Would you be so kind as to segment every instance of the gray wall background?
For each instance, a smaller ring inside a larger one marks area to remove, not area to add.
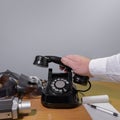
[[[34,75],[38,76],[42,78],[46,78],[47,74],[47,69],[34,66],[33,62],[36,55],[50,55],[63,56],[69,54],[79,54],[93,58],[103,57],[112,55],[120,52],[120,0],[0,0],[0,71],[4,71],[7,69],[16,72],[20,74],[23,73],[29,75]],[[52,66],[55,71],[59,71],[58,66],[51,63],[50,68]]]

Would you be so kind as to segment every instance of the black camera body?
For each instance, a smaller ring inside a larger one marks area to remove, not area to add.
[[[43,105],[44,106],[50,108],[72,108],[76,107],[80,105],[80,101],[78,95],[78,91],[76,89],[74,84],[73,83],[73,78],[74,78],[74,82],[78,83],[80,80],[80,84],[85,85],[87,84],[89,78],[86,76],[80,76],[75,74],[74,77],[73,77],[72,69],[67,66],[66,66],[61,62],[61,58],[56,56],[36,56],[33,64],[42,67],[48,67],[48,63],[53,62],[57,64],[62,65],[68,71],[65,73],[54,73],[52,69],[50,68],[49,67],[48,74],[48,78],[46,86],[42,90],[41,102]]]

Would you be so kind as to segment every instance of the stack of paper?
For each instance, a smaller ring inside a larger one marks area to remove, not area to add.
[[[83,104],[86,109],[90,115],[92,119],[93,120],[120,120],[120,113],[112,106],[113,105],[109,103],[109,97],[106,95],[101,95],[99,96],[91,96],[83,97]],[[98,107],[98,109],[90,106],[92,105],[96,106]],[[114,115],[116,115],[115,117],[112,113],[117,113]],[[101,109],[103,110],[99,109],[99,108],[103,108]]]

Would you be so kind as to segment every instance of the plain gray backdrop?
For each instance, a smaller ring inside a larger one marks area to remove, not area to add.
[[[0,72],[4,71],[8,69],[19,74],[23,73],[27,75],[33,75],[38,76],[41,78],[46,78],[48,69],[37,67],[32,64],[36,55],[49,55],[62,56],[70,54],[78,54],[86,56],[92,58],[96,58],[108,56],[115,54],[120,52],[120,0],[0,0]],[[58,65],[53,64],[51,63],[50,67],[52,67],[56,72],[59,71]]]

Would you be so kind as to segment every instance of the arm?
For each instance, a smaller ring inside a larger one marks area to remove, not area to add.
[[[120,54],[116,54],[118,55],[109,56],[111,57],[100,58],[94,59],[90,59],[86,57],[77,55],[69,55],[64,57],[63,56],[61,60],[63,63],[64,64],[72,68],[74,72],[80,75],[83,75],[91,77],[95,77],[104,78],[109,80],[118,81],[120,82]]]

